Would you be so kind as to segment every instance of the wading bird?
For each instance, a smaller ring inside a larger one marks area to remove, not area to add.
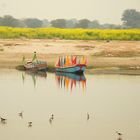
[[[89,120],[89,117],[90,119],[88,112],[87,114],[87,120]]]
[[[18,112],[19,116],[19,117],[23,118],[23,112],[22,110],[19,114]]]
[[[54,115],[52,113],[51,117],[52,121],[54,119]]]
[[[28,127],[32,127],[32,122],[28,122]]]
[[[116,132],[119,136],[123,136],[121,135],[123,134],[117,131]]]
[[[6,123],[7,119],[0,117],[1,118],[1,122],[4,123]]]
[[[54,118],[54,115],[52,114],[49,120],[49,121],[51,125]]]

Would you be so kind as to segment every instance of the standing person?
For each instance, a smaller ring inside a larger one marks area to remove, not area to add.
[[[25,56],[23,56],[22,61],[22,65],[24,65],[26,63],[25,58]]]
[[[38,59],[37,58],[36,52],[34,52],[32,60],[32,62]]]

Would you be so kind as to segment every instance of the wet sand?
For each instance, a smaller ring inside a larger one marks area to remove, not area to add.
[[[101,74],[99,73],[116,74],[114,73],[121,74],[140,74],[140,41],[109,41],[111,42],[103,41],[94,41],[72,40],[59,40],[55,39],[51,40],[46,39],[40,40],[42,39],[0,39],[0,68],[12,68],[12,69],[21,64],[22,55],[23,57],[24,55],[28,61],[32,58],[32,54],[35,50],[37,53],[38,59],[44,60],[48,62],[48,65],[52,67],[55,63],[58,57],[58,56],[69,55],[77,55],[81,56],[83,55],[87,57],[88,61],[87,70],[86,72],[92,74],[96,73]]]

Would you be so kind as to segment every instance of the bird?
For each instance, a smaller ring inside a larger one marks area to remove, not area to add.
[[[52,113],[51,117],[52,121],[54,119],[54,115]]]
[[[117,131],[116,132],[119,136],[123,136],[121,135],[123,134]]]
[[[1,118],[1,122],[4,123],[6,123],[7,119],[0,117]]]
[[[23,118],[23,112],[22,110],[19,114],[18,112],[19,116],[19,117]]]
[[[32,127],[32,122],[28,122],[28,127]]]
[[[52,114],[49,120],[49,121],[51,125],[54,118],[54,115]]]
[[[87,114],[87,120],[89,120],[89,117],[90,119],[88,112]]]

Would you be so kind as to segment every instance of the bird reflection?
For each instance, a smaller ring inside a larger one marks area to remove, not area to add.
[[[72,91],[73,88],[76,87],[77,83],[79,83],[79,87],[81,84],[82,86],[83,91],[86,87],[86,79],[84,75],[80,75],[69,73],[64,73],[56,72],[56,76],[55,74],[56,78],[56,81],[58,85],[58,86],[62,88],[63,87],[67,89],[67,90],[70,89]]]
[[[117,140],[123,140],[120,136]]]
[[[52,119],[50,117],[49,122],[51,125],[52,123]]]

